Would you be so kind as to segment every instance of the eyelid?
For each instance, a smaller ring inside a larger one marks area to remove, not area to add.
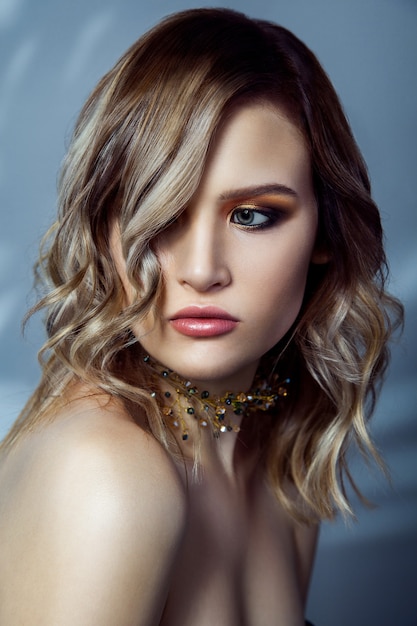
[[[277,217],[284,214],[288,209],[288,207],[282,205],[282,204],[266,202],[240,202],[242,203],[237,203],[232,206],[232,212],[238,210],[244,210],[246,209],[259,212],[268,215],[276,215]]]
[[[298,202],[297,198],[292,196],[273,194],[271,194],[236,199],[228,204],[231,209],[246,208],[254,210],[276,212],[282,214],[296,210]]]
[[[278,210],[278,207],[272,207],[265,204],[267,203],[261,203],[241,202],[243,203],[238,203],[234,205],[233,206],[233,210],[242,209],[248,209],[256,211],[271,211]]]

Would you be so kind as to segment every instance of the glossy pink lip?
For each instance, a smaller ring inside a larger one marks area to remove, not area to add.
[[[191,306],[180,310],[170,318],[171,325],[179,332],[184,335],[194,337],[212,337],[222,335],[231,332],[238,324],[238,320],[225,311],[216,307],[203,307]]]

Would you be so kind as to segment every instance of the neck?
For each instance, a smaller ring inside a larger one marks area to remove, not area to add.
[[[228,390],[222,394],[214,394],[206,389],[200,389],[190,381],[184,380],[176,373],[146,356],[143,361],[148,365],[153,384],[152,394],[155,398],[162,412],[167,426],[185,442],[189,441],[199,430],[208,432],[217,439],[226,438],[236,440],[237,436],[241,429],[241,423],[244,417],[250,417],[257,419],[255,414],[269,413],[279,400],[287,395],[287,387],[289,380],[279,382],[276,375],[272,384],[257,376],[251,391],[234,393]]]

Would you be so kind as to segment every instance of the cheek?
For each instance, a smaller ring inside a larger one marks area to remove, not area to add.
[[[132,326],[132,331],[134,335],[142,344],[145,349],[147,344],[147,339],[150,335],[150,339],[152,342],[152,332],[155,328],[155,322],[156,322],[154,314],[150,312],[146,317]]]
[[[253,278],[251,282],[254,287],[252,297],[261,314],[265,315],[268,326],[275,326],[277,334],[281,337],[292,325],[296,319],[303,301],[313,245],[309,243],[297,250],[293,248],[279,251],[274,254],[261,253],[257,259],[261,262],[254,273],[254,266],[249,263],[245,264],[246,275],[251,274]]]

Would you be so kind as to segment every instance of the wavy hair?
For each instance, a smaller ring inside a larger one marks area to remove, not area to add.
[[[129,364],[138,349],[130,330],[133,321],[150,312],[162,287],[161,273],[151,242],[188,204],[198,188],[209,151],[220,124],[232,109],[246,102],[265,101],[280,106],[303,133],[310,153],[319,215],[319,244],[331,256],[327,265],[311,267],[302,310],[289,335],[264,358],[264,365],[280,359],[291,372],[297,391],[265,441],[265,469],[280,500],[296,518],[332,518],[337,509],[350,514],[343,476],[350,478],[346,460],[348,445],[355,440],[361,450],[377,457],[366,426],[388,361],[387,341],[402,317],[401,305],[384,290],[387,271],[379,212],[371,198],[367,170],[333,87],[313,53],[288,30],[272,23],[253,19],[228,9],[196,9],[169,16],[137,41],[98,84],[81,110],[60,176],[58,218],[44,242],[35,274],[47,289],[33,311],[45,309],[48,340],[40,352],[43,374],[40,384],[2,445],[6,447],[27,431],[53,416],[57,401],[74,380],[82,380],[124,401],[134,417],[138,409],[145,411],[151,433],[172,452],[172,445],[157,407],[146,390],[146,372],[139,367],[134,379]],[[128,275],[136,294],[134,304],[124,308],[122,287],[109,248],[109,225],[118,220]],[[301,498],[291,497],[288,485],[294,485]]]

